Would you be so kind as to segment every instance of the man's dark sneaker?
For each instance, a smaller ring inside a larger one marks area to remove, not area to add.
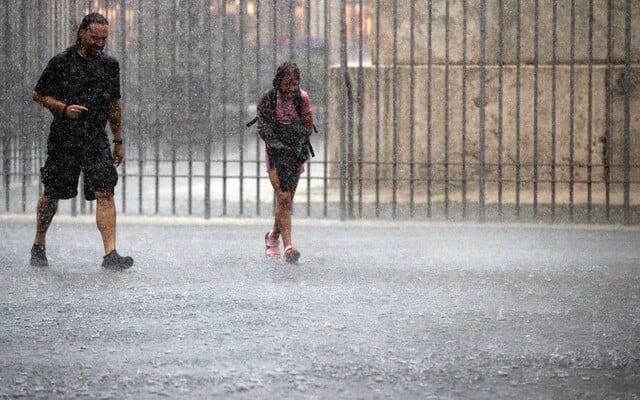
[[[107,269],[118,270],[122,270],[130,268],[133,265],[134,261],[131,257],[127,256],[123,257],[118,254],[116,250],[114,250],[107,255],[103,257],[103,261],[102,266]]]
[[[33,244],[31,251],[31,257],[30,262],[31,266],[44,267],[48,266],[48,261],[46,255],[46,249],[44,244]]]

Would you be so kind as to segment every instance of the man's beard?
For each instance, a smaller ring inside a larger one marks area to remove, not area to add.
[[[87,57],[92,58],[94,58],[97,57],[102,51],[104,49],[96,46],[90,45],[91,46],[87,46],[86,51]]]

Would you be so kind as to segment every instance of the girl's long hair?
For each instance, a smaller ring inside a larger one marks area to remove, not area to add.
[[[295,76],[298,81],[300,80],[300,72],[299,68],[295,62],[291,61],[285,61],[279,66],[275,75],[272,82],[274,89],[278,90],[281,82],[287,77],[291,75]]]

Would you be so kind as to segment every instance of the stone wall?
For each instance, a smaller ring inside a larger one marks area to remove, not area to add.
[[[415,20],[414,86],[414,120],[411,124],[410,2],[398,1],[397,83],[394,79],[393,52],[393,21],[391,12],[381,15],[380,70],[380,102],[376,103],[376,65],[348,69],[352,86],[354,103],[354,148],[358,149],[359,110],[362,110],[363,154],[355,153],[356,174],[358,161],[375,162],[376,126],[379,120],[381,173],[382,178],[391,177],[394,139],[397,144],[398,176],[408,178],[410,158],[418,162],[414,171],[420,181],[426,178],[429,153],[432,161],[431,173],[434,179],[458,179],[478,180],[479,160],[483,157],[488,180],[505,179],[530,181],[536,177],[540,181],[569,181],[571,173],[575,181],[603,182],[606,163],[610,160],[611,180],[622,180],[625,151],[624,130],[624,59],[625,19],[623,0],[613,0],[612,65],[607,64],[607,34],[608,18],[607,1],[594,0],[593,20],[592,63],[589,67],[588,0],[576,0],[573,70],[571,64],[571,10],[568,3],[558,1],[555,64],[553,53],[553,1],[539,0],[537,69],[535,68],[534,23],[534,2],[520,2],[521,33],[519,63],[517,53],[518,21],[518,0],[503,0],[503,20],[500,24],[499,0],[487,0],[484,153],[480,152],[480,7],[477,1],[467,0],[467,42],[466,63],[463,51],[463,10],[461,1],[449,0],[449,58],[446,57],[445,1],[433,1],[432,18],[432,61],[428,59],[428,4],[426,0],[416,0]],[[632,180],[640,180],[640,112],[640,78],[640,6],[632,6],[632,29],[629,150]],[[341,124],[340,96],[344,97],[340,70],[337,66],[331,72],[331,158],[338,161],[340,150],[340,134],[349,130]],[[610,131],[607,122],[607,70],[612,72]],[[393,10],[393,0],[381,0],[383,10]],[[363,166],[364,178],[372,178],[375,169]],[[500,61],[500,28],[503,35],[502,65]],[[359,76],[363,77],[362,97],[358,96]],[[502,170],[497,169],[499,160],[504,164]],[[537,101],[533,94],[537,80]],[[413,151],[410,142],[412,134],[414,138]],[[444,106],[448,92],[448,109]],[[463,103],[463,87],[467,97]],[[336,165],[332,173],[340,173]],[[427,80],[431,70],[431,85]],[[394,104],[394,84],[397,90]],[[393,125],[395,111],[397,126]],[[632,190],[640,191],[637,184]]]

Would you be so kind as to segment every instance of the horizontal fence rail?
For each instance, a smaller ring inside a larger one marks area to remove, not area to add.
[[[19,0],[0,4],[3,112],[0,116],[0,206],[3,213],[33,213],[41,189],[39,171],[45,160],[50,114],[31,100],[31,92],[48,59],[74,42],[79,20],[90,11],[102,12],[111,23],[106,51],[120,60],[126,157],[116,189],[119,213],[211,217],[226,216],[270,216],[275,198],[264,165],[264,145],[245,123],[254,117],[259,96],[269,88],[277,66],[286,59],[295,60],[301,68],[302,88],[310,93],[318,133],[311,136],[316,156],[309,161],[296,191],[295,215],[324,218],[381,218],[429,220],[516,221],[640,224],[640,112],[640,57],[640,4],[632,0],[536,0],[525,2],[506,0],[245,0],[35,1]],[[61,203],[61,211],[74,215],[94,212],[94,204],[78,198]]]

